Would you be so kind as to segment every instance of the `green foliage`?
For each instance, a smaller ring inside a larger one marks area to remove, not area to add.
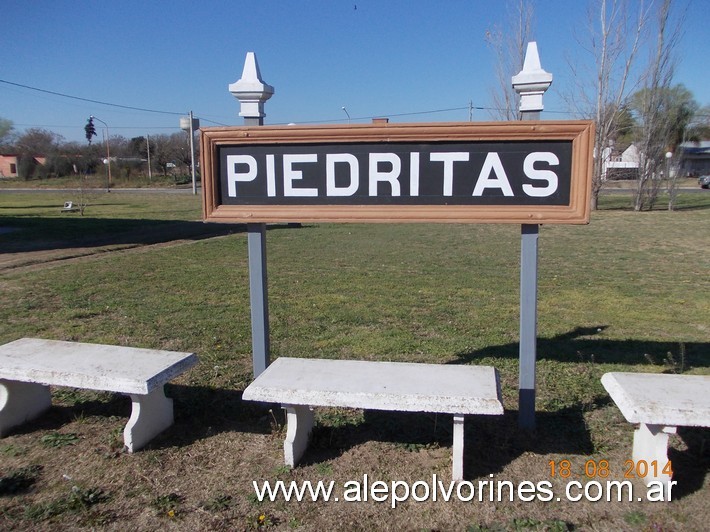
[[[10,120],[0,117],[0,147],[8,143],[10,139],[13,129],[14,129],[13,122]]]
[[[85,133],[85,137],[90,145],[92,141],[92,138],[97,135],[96,132],[95,126],[93,122],[93,117],[89,117],[89,119],[87,119],[87,123],[84,127]]]
[[[213,512],[219,512],[228,509],[233,506],[234,502],[233,497],[230,495],[221,493],[216,495],[209,500],[203,504],[204,509]]]
[[[40,441],[44,446],[57,448],[76,444],[79,440],[78,434],[73,433],[66,433],[52,432],[41,437]]]
[[[73,485],[70,491],[67,495],[51,500],[29,505],[25,508],[24,514],[27,519],[38,521],[48,520],[66,513],[86,513],[95,505],[109,501],[109,496],[102,490],[98,488],[84,488],[78,485]]]
[[[181,505],[184,501],[184,497],[176,493],[172,492],[168,494],[158,496],[151,500],[150,504],[157,512],[160,517],[174,518],[179,515]]]
[[[692,93],[684,85],[680,84],[672,87],[661,87],[653,89],[647,88],[640,90],[630,96],[628,105],[639,128],[663,128],[664,134],[658,137],[659,141],[664,142],[663,151],[667,149],[674,151],[683,140],[686,130],[700,108]],[[653,112],[661,116],[658,121],[651,122],[646,109],[653,102]],[[650,134],[651,138],[656,138],[657,134]]]
[[[542,521],[537,519],[529,518],[517,518],[505,523],[496,523],[489,525],[480,525],[476,524],[470,525],[466,528],[467,532],[565,532],[575,530],[574,526],[562,520],[556,519]]]
[[[641,526],[647,522],[647,517],[645,513],[639,510],[631,511],[626,513],[623,517],[625,522],[631,525],[637,526]]]

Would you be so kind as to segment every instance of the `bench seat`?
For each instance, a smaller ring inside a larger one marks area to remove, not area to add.
[[[252,401],[281,403],[287,414],[287,433],[283,448],[286,465],[295,466],[307,448],[309,435],[313,425],[313,414],[310,407],[323,406],[409,412],[449,413],[454,415],[453,478],[460,481],[463,477],[463,432],[465,415],[503,415],[498,372],[494,367],[343,360],[311,359],[281,357],[276,360],[244,390],[243,399]]]
[[[174,422],[172,400],[164,396],[164,384],[181,374],[196,364],[198,360],[195,354],[169,351],[29,338],[19,340],[0,346],[0,437],[4,436],[9,429],[36,417],[51,406],[50,385],[113,392],[129,395],[132,401],[132,413],[124,431],[124,443],[129,452],[136,451]]]
[[[651,474],[645,477],[646,482],[659,481],[669,484],[672,476],[661,473],[668,461],[667,451],[669,434],[675,433],[678,426],[710,427],[710,376],[680,375],[641,373],[611,372],[603,375],[601,382],[628,422],[640,424],[634,434],[632,457],[635,464],[645,460]],[[656,468],[649,467],[656,460]]]

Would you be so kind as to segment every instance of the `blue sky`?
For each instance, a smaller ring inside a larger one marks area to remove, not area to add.
[[[275,95],[266,104],[266,124],[347,121],[344,105],[354,121],[369,122],[372,116],[389,116],[394,121],[467,121],[469,100],[477,107],[491,107],[490,89],[494,84],[493,55],[484,42],[486,30],[506,22],[506,4],[496,0],[401,0],[165,1],[3,0],[0,10],[0,80],[84,98],[162,112],[136,111],[71,99],[0,82],[0,117],[12,120],[18,131],[34,126],[51,130],[70,140],[84,141],[83,127],[89,115],[94,114],[110,126],[112,135],[132,136],[179,132],[179,115],[192,110],[204,125],[241,125],[238,103],[226,88],[240,77],[246,52],[255,51],[265,82],[275,87]],[[572,118],[559,94],[570,87],[568,59],[582,53],[575,37],[585,36],[588,0],[540,0],[535,3],[535,35],[543,68],[554,75],[553,87],[545,96],[545,118]],[[708,57],[710,38],[710,0],[687,0],[689,12],[679,53],[683,56],[675,80],[686,85],[701,105],[710,105],[710,67]],[[490,113],[476,109],[473,120],[490,120]],[[444,108],[455,111],[430,113]]]

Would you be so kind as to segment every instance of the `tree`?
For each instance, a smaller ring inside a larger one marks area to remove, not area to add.
[[[707,105],[697,110],[687,128],[685,140],[694,142],[698,142],[702,140],[710,140],[710,106]]]
[[[673,210],[677,192],[678,175],[670,171],[671,161],[667,154],[676,159],[680,146],[688,134],[688,130],[699,107],[692,94],[682,84],[671,87],[661,87],[655,90],[645,88],[632,95],[629,100],[629,105],[635,117],[637,125],[635,129],[638,145],[643,146],[646,152],[642,158],[647,175],[639,174],[639,183],[644,183],[647,188],[636,191],[635,202],[635,209],[652,208],[664,182],[669,195],[669,210]],[[649,113],[650,105],[654,105],[654,111]]]
[[[681,35],[680,29],[683,17],[676,18],[676,25],[671,27],[671,0],[663,0],[658,10],[656,22],[656,47],[642,80],[643,88],[634,94],[633,103],[635,117],[639,127],[636,144],[640,154],[639,171],[634,197],[634,210],[652,209],[657,199],[663,183],[662,177],[668,165],[666,155],[682,137],[678,128],[686,129],[684,124],[679,126],[669,121],[684,115],[686,111],[679,109],[673,118],[673,95],[684,97],[684,88],[674,92],[671,88],[675,67],[675,50]],[[672,210],[677,182],[669,182],[670,197],[669,208]]]
[[[182,161],[184,157],[184,136],[180,133],[176,133],[171,135],[158,135],[151,137],[151,158],[153,163],[160,168],[164,176],[168,176],[168,169],[173,165]]]
[[[649,102],[653,100],[657,108],[663,127],[659,133],[663,133],[663,140],[670,151],[674,151],[683,141],[687,131],[691,126],[694,118],[700,107],[691,92],[684,85],[680,84],[672,87],[660,87],[655,91],[655,95],[650,93],[651,89],[645,88],[633,94],[629,99],[629,107],[637,122],[637,127],[644,128],[644,119],[648,119],[644,113]]]
[[[93,122],[93,117],[89,117],[87,121],[87,123],[84,127],[85,133],[86,138],[88,143],[91,144],[92,140],[93,137],[97,135],[96,133],[95,126]]]
[[[148,142],[146,137],[140,136],[129,139],[129,148],[131,155],[138,156],[143,158],[147,158],[148,154]],[[150,148],[151,152],[155,150],[154,142],[150,141]]]
[[[48,130],[39,128],[30,128],[18,136],[15,145],[18,151],[28,153],[32,155],[49,155],[55,152],[64,140],[62,136]]]
[[[532,3],[528,0],[517,0],[513,9],[511,3],[507,4],[508,9],[506,27],[495,26],[491,29],[486,31],[485,38],[487,44],[494,54],[496,69],[496,85],[491,90],[492,104],[494,108],[492,115],[499,120],[520,120],[519,96],[512,87],[511,78],[519,72],[523,66],[527,43],[532,40],[533,10]]]
[[[632,0],[596,0],[589,12],[589,30],[579,47],[587,54],[582,58],[568,58],[568,63],[573,75],[574,85],[566,98],[571,108],[578,114],[595,122],[594,152],[591,208],[596,210],[600,192],[606,176],[606,162],[617,141],[621,139],[628,145],[630,128],[630,113],[624,102],[633,83],[632,71],[644,40],[644,33],[648,24],[649,8],[642,2],[638,3]]]
[[[12,121],[0,117],[0,147],[7,145],[12,143],[14,127]]]
[[[613,139],[616,150],[622,152],[630,146],[633,142],[633,136],[635,132],[636,124],[631,110],[627,104],[622,104],[617,113],[615,128],[615,135]]]
[[[24,179],[30,179],[34,177],[46,177],[50,172],[49,168],[38,163],[36,157],[43,156],[49,160],[58,153],[59,147],[64,140],[62,136],[47,130],[38,128],[30,128],[16,138],[15,149],[18,153],[19,157],[18,164],[18,175]]]

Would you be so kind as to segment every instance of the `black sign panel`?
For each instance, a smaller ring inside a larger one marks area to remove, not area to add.
[[[589,222],[594,124],[589,121],[523,121],[515,122],[403,124],[376,123],[341,126],[257,126],[204,128],[200,132],[204,219],[211,222],[374,222],[397,223],[424,222],[451,223],[585,223]]]
[[[457,142],[419,143],[347,143],[311,145],[219,146],[218,152],[220,182],[219,201],[222,205],[443,205],[569,205],[572,164],[572,141],[548,141],[544,142]]]

